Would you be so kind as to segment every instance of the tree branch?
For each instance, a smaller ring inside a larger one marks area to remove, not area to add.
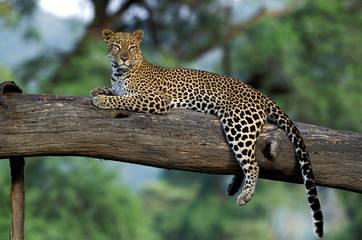
[[[53,95],[36,95],[22,94],[18,92],[0,92],[0,159],[21,156],[27,157],[34,156],[85,156],[139,164],[169,169],[176,169],[214,174],[241,174],[241,170],[234,158],[223,136],[221,128],[217,118],[212,115],[198,113],[186,110],[175,110],[163,116],[130,112],[126,111],[104,110],[98,109],[91,104],[90,98]],[[310,154],[317,184],[362,193],[362,134],[335,130],[311,125],[298,123],[297,125],[303,136]],[[261,168],[260,177],[274,180],[301,183],[302,181],[292,146],[285,134],[275,126],[266,124],[257,143],[257,160]]]

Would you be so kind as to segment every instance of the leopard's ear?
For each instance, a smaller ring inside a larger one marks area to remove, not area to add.
[[[133,32],[132,36],[133,34],[134,38],[135,36],[136,38],[139,42],[141,42],[144,35],[144,31],[140,29],[139,30],[135,30],[137,31]]]
[[[114,32],[108,29],[104,29],[102,32],[102,36],[105,42],[107,42],[111,39],[112,39],[115,34]]]

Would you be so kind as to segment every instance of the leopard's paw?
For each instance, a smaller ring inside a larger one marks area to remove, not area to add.
[[[253,195],[254,194],[249,191],[244,191],[237,197],[237,201],[236,201],[238,205],[243,206],[247,204],[249,202]]]
[[[103,86],[101,87],[99,87],[94,89],[89,92],[89,93],[91,97],[95,97],[99,95],[114,95],[113,90],[107,87]]]
[[[108,96],[104,95],[95,95],[97,96],[92,97],[92,101],[93,105],[99,108],[104,109],[111,109],[111,105],[109,101]]]

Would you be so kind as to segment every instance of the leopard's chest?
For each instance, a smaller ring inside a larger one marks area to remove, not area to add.
[[[127,91],[127,89],[126,85],[127,79],[126,79],[121,76],[119,76],[113,75],[111,81],[112,86],[112,90],[113,90],[118,94],[116,95],[122,96],[126,95]]]

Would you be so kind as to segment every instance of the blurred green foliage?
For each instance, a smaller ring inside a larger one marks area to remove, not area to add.
[[[155,64],[174,67],[191,66],[202,54],[197,50],[209,46],[211,51],[218,49],[221,55],[211,60],[215,72],[227,72],[225,68],[231,69],[230,74],[256,87],[274,99],[293,119],[318,125],[354,131],[362,131],[361,97],[362,89],[362,21],[361,6],[353,1],[338,1],[310,0],[300,1],[293,10],[282,16],[265,18],[252,24],[234,38],[217,42],[227,36],[227,32],[234,20],[230,18],[230,10],[218,2],[210,0],[199,5],[189,1],[178,1],[158,0],[156,5],[146,1],[140,1],[139,7],[146,2],[150,14],[145,20],[138,16],[129,21],[118,21],[114,28],[119,30],[145,28],[146,34],[143,44],[143,53],[149,61]],[[247,206],[241,207],[236,206],[234,197],[224,197],[225,179],[221,177],[175,171],[163,173],[160,181],[147,185],[138,192],[131,191],[124,183],[117,169],[112,169],[99,161],[74,158],[53,158],[44,157],[27,159],[25,172],[26,186],[26,239],[313,239],[311,222],[303,187],[298,185],[259,180],[255,196]],[[104,43],[100,38],[89,35],[74,47],[74,51],[63,52],[50,48],[45,48],[35,57],[10,70],[0,65],[0,79],[16,80],[25,91],[34,87],[41,93],[86,96],[93,87],[109,84],[111,68],[106,56]],[[321,189],[321,199],[326,215],[326,236],[330,239],[362,239],[360,224],[362,220],[361,194]],[[0,205],[0,239],[7,239],[10,221],[9,203],[9,173],[7,161],[0,161],[3,172],[0,176]],[[11,22],[14,10],[18,19],[33,14],[35,1],[25,1],[23,6],[20,0],[11,8],[8,1],[0,4],[0,10],[7,22]],[[38,41],[40,36],[30,28],[29,37]],[[331,191],[336,201],[331,203]],[[225,59],[230,61],[229,66],[225,66]],[[262,6],[263,1],[254,1]],[[336,223],[332,223],[334,219],[341,219]],[[280,1],[286,5],[289,1]],[[224,48],[225,44],[232,47]]]
[[[149,216],[143,214],[144,208],[141,200],[120,181],[118,170],[108,168],[100,161],[82,159],[73,157],[62,159],[46,158],[28,158],[26,162],[25,171],[26,207],[25,212],[26,216],[25,233],[26,239],[63,239],[158,239],[155,234],[151,232],[150,226],[151,220]],[[1,168],[4,172],[0,176],[1,205],[0,238],[7,239],[9,235],[10,219],[4,216],[10,216],[10,209],[3,206],[9,206],[8,196],[10,191],[10,175],[7,161],[0,161]]]
[[[309,1],[304,7],[282,18],[276,19],[269,19],[259,24],[252,26],[250,30],[240,37],[234,45],[239,50],[234,53],[233,64],[234,74],[238,75],[247,80],[252,78],[251,73],[268,76],[261,87],[267,94],[274,85],[291,90],[285,93],[274,96],[269,94],[293,119],[304,122],[310,122],[318,125],[354,131],[362,131],[362,115],[360,110],[362,106],[361,96],[362,90],[362,49],[359,44],[362,40],[362,15],[353,15],[345,9],[345,3],[341,1]]]

